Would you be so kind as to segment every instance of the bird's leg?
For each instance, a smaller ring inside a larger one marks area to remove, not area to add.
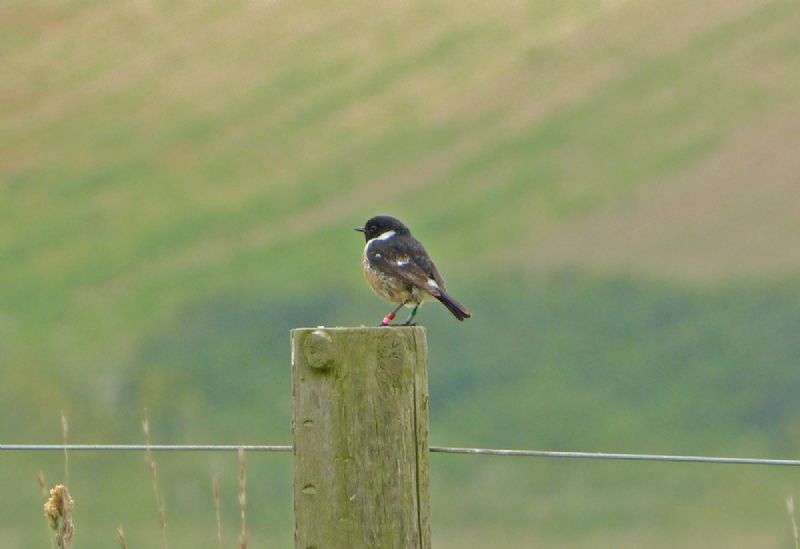
[[[386,326],[390,326],[391,321],[395,318],[396,313],[407,303],[404,301],[399,305],[391,312],[385,316],[382,322],[378,327]]]
[[[409,317],[402,325],[405,326],[414,326],[417,324],[412,322],[415,316],[420,305],[421,304],[417,304],[412,310]]]

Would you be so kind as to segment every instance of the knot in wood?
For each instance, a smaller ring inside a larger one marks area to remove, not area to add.
[[[315,330],[306,337],[303,346],[304,354],[308,365],[313,368],[319,370],[328,370],[335,364],[335,350],[332,338],[328,333],[323,330]]]

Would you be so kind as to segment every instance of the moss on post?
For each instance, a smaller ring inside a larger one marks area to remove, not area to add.
[[[430,549],[427,357],[426,331],[421,327],[385,328],[301,328],[292,331],[294,466],[295,549],[332,549],[391,548]]]

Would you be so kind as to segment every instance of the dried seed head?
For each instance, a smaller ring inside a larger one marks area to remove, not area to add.
[[[120,546],[124,549],[128,549],[128,545],[125,536],[124,532],[121,526],[117,528],[118,540],[120,544]]]
[[[74,502],[67,489],[64,485],[59,484],[50,490],[50,497],[44,506],[44,514],[48,519],[50,526],[53,530],[57,530],[59,518],[68,518],[74,506]]]

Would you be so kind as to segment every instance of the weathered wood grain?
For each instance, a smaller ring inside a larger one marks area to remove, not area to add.
[[[295,549],[350,549],[375,548],[430,549],[427,354],[426,334],[423,327],[385,328],[303,328],[292,331],[294,465]]]

